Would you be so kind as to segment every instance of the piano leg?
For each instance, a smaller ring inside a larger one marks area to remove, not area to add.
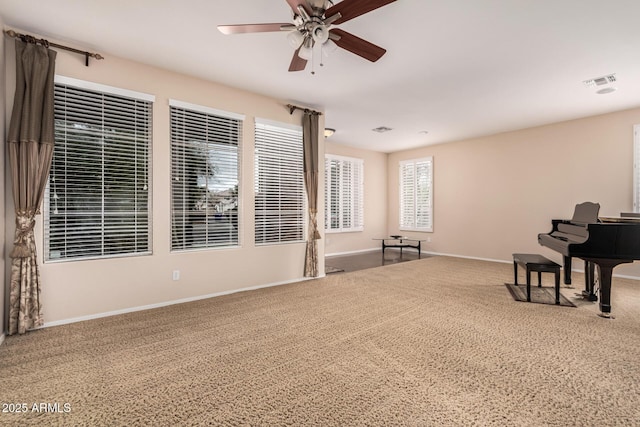
[[[600,315],[601,317],[610,318],[611,307],[610,302],[611,283],[613,267],[616,265],[599,265],[598,267],[600,282],[600,308],[601,312]]]
[[[600,287],[599,293],[601,313],[599,315],[605,318],[611,318],[611,303],[610,298],[611,294],[612,274],[613,269],[618,265],[624,263],[632,263],[634,260],[606,259],[584,259],[586,261],[597,264],[598,268]]]
[[[585,289],[582,293],[583,298],[587,298],[590,301],[597,301],[598,299],[597,295],[594,293],[595,281],[595,264],[592,262],[584,261],[585,265]]]
[[[571,275],[572,261],[572,257],[567,256],[563,256],[564,264],[564,283],[568,285],[571,284]]]

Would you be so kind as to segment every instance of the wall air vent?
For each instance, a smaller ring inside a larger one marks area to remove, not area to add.
[[[583,81],[583,84],[588,88],[599,86],[602,86],[608,84],[613,83],[617,81],[615,74],[615,73],[608,75]]]
[[[387,127],[383,126],[379,126],[381,127],[378,127],[371,130],[375,132],[382,133],[387,132],[392,130],[392,128]]]

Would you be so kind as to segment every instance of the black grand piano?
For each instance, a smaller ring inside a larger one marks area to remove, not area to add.
[[[594,301],[598,298],[594,292],[594,270],[597,265],[600,285],[599,296],[601,316],[610,317],[611,307],[610,299],[611,291],[612,270],[618,265],[640,259],[640,218],[625,214],[618,218],[598,217],[600,205],[596,203],[586,202],[577,205],[572,220],[566,220],[552,219],[553,230],[549,233],[540,233],[537,238],[540,245],[545,246],[562,254],[564,262],[564,284],[571,284],[571,257],[579,258],[585,261],[585,290],[582,295]]]

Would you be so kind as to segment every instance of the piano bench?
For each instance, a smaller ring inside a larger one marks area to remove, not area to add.
[[[531,272],[538,272],[538,286],[541,287],[541,273],[546,272],[555,273],[555,302],[558,306],[560,303],[560,265],[539,254],[513,254],[514,276],[514,283],[517,287],[518,283],[517,265],[520,265],[526,269],[526,284],[527,302],[531,301],[530,293],[531,279]]]

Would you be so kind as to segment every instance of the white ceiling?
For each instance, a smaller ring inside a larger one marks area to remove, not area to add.
[[[304,72],[288,73],[292,52],[284,33],[222,35],[215,27],[220,24],[291,22],[291,10],[285,0],[0,0],[0,13],[7,27],[58,40],[105,55],[114,55],[264,94],[311,108],[325,109],[327,126],[338,129],[331,142],[388,152],[508,131],[640,106],[640,0],[400,0],[338,26],[388,50],[387,54],[374,64],[339,48],[312,76],[310,62]],[[617,92],[599,96],[581,82],[615,72]],[[380,125],[394,129],[382,135],[371,130]]]

